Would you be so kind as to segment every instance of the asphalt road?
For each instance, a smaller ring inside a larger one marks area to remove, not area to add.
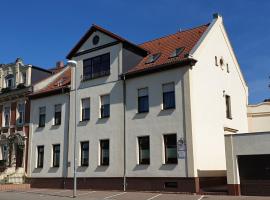
[[[111,191],[100,191],[82,190],[78,190],[76,199],[81,200],[124,200],[270,200],[270,197],[250,197],[242,196],[238,197],[230,196],[218,196],[186,195],[182,194],[162,193],[140,192],[133,192]],[[69,200],[73,199],[72,196],[72,190],[67,190],[45,189],[30,189],[23,191],[0,191],[0,200]]]

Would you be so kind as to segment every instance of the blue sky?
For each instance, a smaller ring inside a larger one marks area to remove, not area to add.
[[[58,60],[65,60],[65,56],[90,26],[94,23],[112,31],[135,43],[141,43],[145,41],[188,28],[210,22],[212,19],[212,14],[218,12],[223,16],[225,25],[244,75],[249,87],[249,97],[250,103],[257,103],[267,98],[270,98],[270,89],[267,87],[270,81],[268,78],[270,74],[270,52],[268,47],[270,46],[270,19],[269,15],[270,1],[266,0],[241,0],[233,1],[229,0],[225,1],[213,0],[190,0],[186,1],[176,0],[99,0],[95,1],[85,0],[48,0],[44,1],[30,0],[2,0],[0,3],[0,32],[0,63],[6,63],[13,62],[17,56],[23,58],[24,62],[46,68],[53,67]]]

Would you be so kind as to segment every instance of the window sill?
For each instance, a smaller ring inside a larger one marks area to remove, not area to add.
[[[234,118],[230,117],[226,117],[227,119],[232,120]]]
[[[90,119],[83,119],[85,120],[81,120],[78,122],[83,123],[90,121]]]
[[[161,165],[165,166],[169,166],[178,165],[178,163],[164,163]]]
[[[111,75],[111,74],[109,71],[108,74],[104,75],[97,76],[92,78],[84,78],[80,81],[82,82],[85,82],[96,79],[104,77]]]
[[[104,116],[102,117],[98,118],[100,119],[107,119],[111,117],[109,116]]]
[[[24,123],[20,123],[22,124],[16,124],[17,127],[23,127],[24,125]]]
[[[148,111],[142,111],[140,112],[135,113],[137,114],[145,114],[150,112]]]
[[[37,128],[41,129],[45,128],[45,126],[38,126]]]
[[[162,108],[162,111],[166,111],[175,110],[175,107],[171,107],[167,108]]]
[[[53,124],[52,127],[57,127],[61,126],[61,124]]]
[[[55,169],[61,167],[59,166],[53,166],[50,168]]]

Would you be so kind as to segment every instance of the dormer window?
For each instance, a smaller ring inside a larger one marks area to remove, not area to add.
[[[172,53],[170,57],[171,58],[177,57],[184,51],[184,47],[179,47],[181,48],[176,48]]]
[[[14,86],[14,76],[11,74],[10,74],[6,76],[5,79],[6,84],[6,88],[13,88]]]
[[[148,59],[145,64],[148,64],[153,63],[160,57],[161,53],[158,53],[150,55]]]
[[[87,80],[96,78],[104,76],[108,76],[110,73],[110,53],[105,53],[107,54],[100,55],[83,61],[83,80]]]

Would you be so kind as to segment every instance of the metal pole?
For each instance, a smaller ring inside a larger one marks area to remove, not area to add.
[[[75,65],[75,71],[74,69],[75,75],[75,104],[74,108],[75,116],[75,125],[74,142],[74,183],[73,198],[77,197],[76,196],[77,188],[77,176],[76,172],[77,164],[77,158],[76,154],[77,144],[77,114],[76,110],[77,106],[77,72],[76,74],[77,70],[77,68]]]
[[[73,198],[76,198],[77,186],[77,176],[76,172],[77,164],[77,157],[76,153],[77,145],[77,114],[76,110],[77,106],[77,73],[76,61],[69,61],[70,65],[74,68],[75,82],[74,86],[75,88],[75,97],[74,114],[75,115],[74,118],[75,118],[74,121],[75,128],[74,129],[74,140],[73,163],[73,184],[74,182],[73,189]]]

